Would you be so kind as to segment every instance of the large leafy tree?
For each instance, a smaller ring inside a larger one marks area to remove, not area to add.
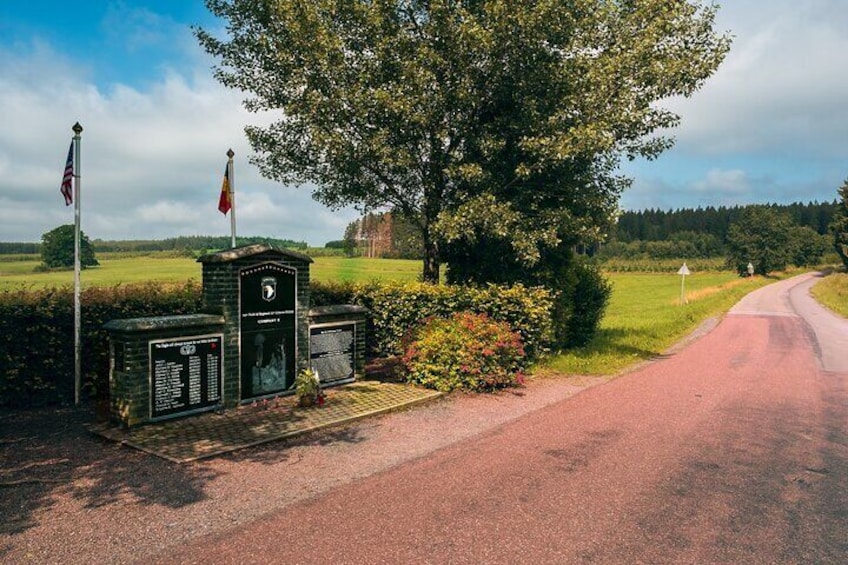
[[[70,224],[60,226],[42,235],[41,255],[43,264],[49,268],[66,268],[74,266],[75,258],[75,226]],[[81,268],[99,265],[88,237],[80,233],[80,264]]]
[[[745,275],[749,262],[753,265],[756,274],[767,275],[771,272],[785,268],[791,259],[793,250],[792,239],[792,231],[793,225],[788,215],[766,206],[754,205],[745,208],[736,222],[730,225],[727,236],[728,262],[741,275]]]
[[[678,124],[678,116],[660,104],[670,96],[689,96],[714,72],[728,49],[729,39],[713,32],[715,7],[684,0],[263,0],[205,0],[210,11],[227,22],[225,34],[196,29],[200,44],[219,61],[216,76],[226,85],[248,92],[247,109],[273,112],[276,122],[245,128],[262,174],[282,182],[315,185],[314,198],[331,207],[354,205],[364,211],[388,206],[415,224],[423,239],[425,280],[438,281],[441,244],[497,239],[524,264],[536,264],[545,252],[596,232],[608,222],[626,181],[613,173],[621,156],[654,158],[672,142],[655,132]]]
[[[837,205],[837,209],[830,225],[830,229],[834,239],[833,240],[834,246],[847,270],[848,268],[848,180],[847,179],[838,190],[839,198]]]
[[[830,238],[817,232],[812,228],[808,226],[799,226],[795,225],[790,230],[790,255],[791,263],[799,267],[807,267],[814,266],[820,263],[824,254],[828,252],[830,248]]]

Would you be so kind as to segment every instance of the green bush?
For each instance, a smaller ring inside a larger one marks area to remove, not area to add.
[[[572,245],[562,241],[554,246],[546,246],[541,249],[539,259],[532,264],[520,260],[507,239],[481,235],[473,241],[461,240],[450,243],[444,252],[449,266],[446,275],[449,282],[459,284],[480,284],[484,281],[507,285],[518,284],[549,289],[554,298],[551,312],[553,323],[553,334],[551,345],[557,349],[563,349],[589,342],[598,327],[591,324],[600,320],[610,293],[609,287],[597,268],[588,264],[573,252]]]
[[[348,281],[330,282],[325,282],[312,280],[310,283],[310,303],[312,307],[345,304],[352,303],[355,291],[354,283]]]
[[[554,330],[557,337],[557,343],[565,347],[579,347],[589,343],[596,332],[612,292],[612,287],[597,267],[583,260],[577,260],[564,274],[560,280],[559,293],[554,305],[553,316]]]
[[[772,272],[784,269],[791,259],[792,249],[791,229],[792,221],[788,215],[766,206],[750,206],[744,209],[738,220],[729,227],[727,237],[728,265],[732,267],[742,276],[747,275],[747,264],[752,264],[756,274],[765,276]]]
[[[790,245],[791,263],[797,267],[808,267],[817,265],[821,263],[823,257],[828,251],[830,247],[830,241],[828,237],[820,234],[808,226],[793,226],[790,230]]]
[[[71,402],[74,397],[74,333],[73,288],[64,287],[41,290],[16,289],[0,292],[0,405],[27,406]],[[108,335],[102,325],[113,319],[196,313],[200,309],[202,294],[198,283],[191,281],[184,285],[165,286],[156,283],[84,289],[81,295],[81,369],[84,392],[91,396],[107,394],[109,361]]]
[[[525,354],[519,333],[513,332],[508,323],[495,321],[486,315],[467,312],[457,312],[447,318],[433,317],[427,319],[424,324],[413,330],[404,341],[407,345],[403,358],[409,382],[446,392],[455,390],[478,391],[489,391],[523,382],[522,370],[525,365]]]
[[[60,226],[42,235],[41,255],[44,265],[50,269],[75,267],[75,226],[71,224]],[[82,269],[99,265],[92,246],[87,236],[80,232],[80,265]]]
[[[433,316],[446,317],[456,312],[467,311],[486,314],[496,320],[506,322],[518,331],[522,338],[528,357],[534,360],[550,348],[552,337],[551,313],[553,305],[553,294],[544,288],[529,288],[519,284],[508,286],[488,285],[484,287],[441,285],[413,282],[402,283],[398,282],[376,283],[355,286],[352,302],[369,308],[370,320],[367,342],[370,354],[380,356],[399,354],[403,353],[402,340],[405,334],[427,317]]]

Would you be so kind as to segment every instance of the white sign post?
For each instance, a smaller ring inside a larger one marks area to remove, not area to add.
[[[682,305],[687,303],[685,297],[685,277],[691,274],[685,262],[676,274],[681,275],[681,291],[680,304]]]

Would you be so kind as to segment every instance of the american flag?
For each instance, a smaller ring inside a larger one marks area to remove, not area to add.
[[[60,191],[64,198],[66,205],[71,205],[73,202],[73,191],[72,187],[73,169],[73,151],[74,145],[72,140],[69,149]]]

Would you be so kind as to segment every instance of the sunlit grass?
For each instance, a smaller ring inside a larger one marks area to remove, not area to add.
[[[389,280],[414,281],[420,278],[422,271],[422,261],[418,260],[384,259],[358,257],[354,258],[340,257],[316,257],[310,268],[311,279],[321,281],[341,281],[368,282],[372,280]]]
[[[151,281],[166,283],[184,282],[190,279],[201,280],[201,265],[191,258],[161,257],[144,255],[135,257],[109,258],[99,257],[100,266],[88,268],[81,271],[81,282],[83,287],[105,287]],[[41,262],[36,260],[28,261],[7,262],[0,260],[0,289],[23,287],[43,288],[73,285],[74,273],[72,269],[58,271],[34,272],[35,267]]]
[[[747,293],[775,281],[761,277],[743,278],[728,272],[694,273],[686,278],[685,285],[687,303],[681,305],[681,277],[670,274],[612,274],[608,276],[613,285],[613,294],[597,334],[588,346],[550,357],[539,368],[541,372],[552,371],[560,373],[595,375],[612,375],[637,362],[654,357],[691,332],[707,319],[724,313]]]
[[[848,318],[848,273],[833,273],[818,282],[812,287],[811,292],[817,301],[841,316]]]
[[[202,280],[202,265],[192,258],[166,256],[154,253],[129,256],[125,254],[97,254],[100,266],[82,270],[81,277],[83,287],[99,287],[150,281],[154,280],[165,283],[184,282],[190,279]],[[422,261],[335,257],[316,257],[310,271],[312,280],[329,281],[334,280],[367,282],[373,280],[417,280],[421,275]],[[39,288],[72,285],[74,278],[73,270],[34,272],[40,261],[36,256],[26,260],[17,257],[13,260],[5,260],[0,255],[0,289],[23,287]]]

